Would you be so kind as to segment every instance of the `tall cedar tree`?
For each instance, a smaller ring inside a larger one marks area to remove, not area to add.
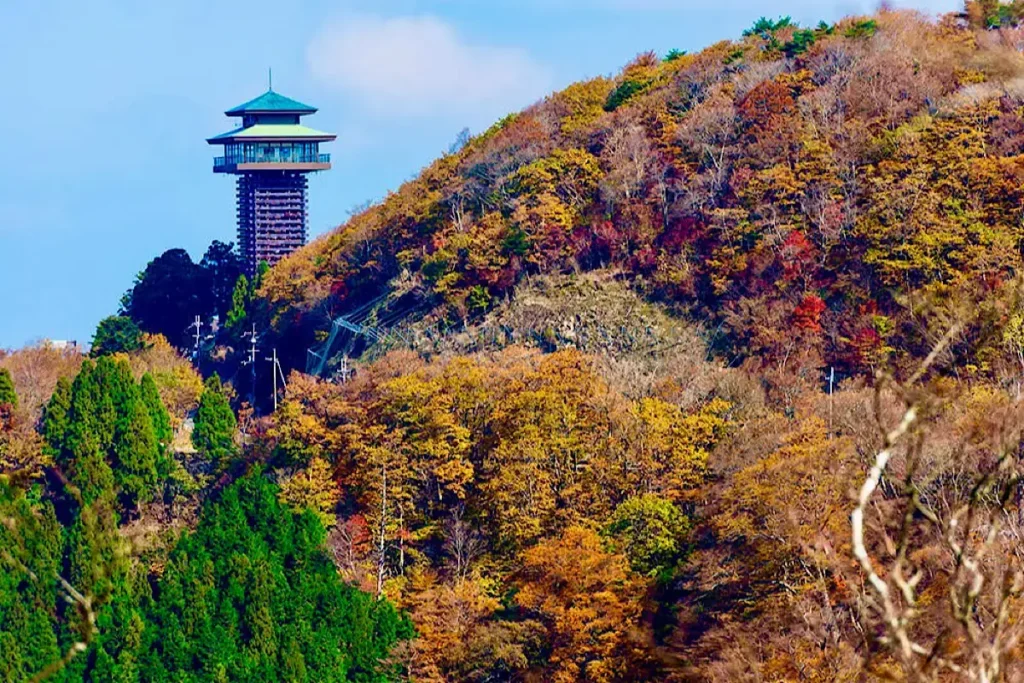
[[[72,380],[66,377],[60,377],[54,391],[44,410],[42,431],[46,442],[49,455],[56,458],[59,454],[67,433],[72,393]]]
[[[226,326],[230,329],[237,327],[246,317],[252,293],[248,279],[243,274],[238,277],[233,290],[231,298],[231,307],[226,316]]]
[[[132,397],[118,419],[113,446],[113,467],[125,506],[134,507],[139,503],[151,500],[157,484],[157,467],[159,451],[151,417],[140,397]],[[138,393],[137,387],[133,384],[134,393]]]
[[[158,465],[160,454],[153,414],[158,413],[154,385],[145,390],[134,381],[126,361],[116,361],[106,355],[95,362],[86,361],[68,392],[65,382],[59,384],[47,408],[43,431],[58,463],[65,468],[71,482],[80,489],[84,504],[103,498],[118,497],[124,509],[133,509],[141,502],[150,501],[158,483]],[[160,428],[166,436],[167,423],[163,421]]]
[[[111,397],[103,386],[110,360],[102,359],[101,365],[86,360],[72,386],[67,421],[56,461],[64,468],[70,483],[79,490],[82,504],[87,505],[114,492],[114,475],[106,460],[105,453],[112,443],[115,413]]]
[[[197,412],[192,437],[193,444],[197,450],[219,468],[225,467],[236,453],[235,438],[237,422],[227,398],[223,393],[219,377],[215,374],[208,378]]]
[[[143,376],[140,383],[141,397],[152,421],[154,434],[163,462],[173,439],[173,430],[171,425],[169,412],[162,401],[155,381],[151,373],[146,372]]]
[[[24,494],[0,481],[0,517],[10,523],[0,524],[0,572],[0,681],[28,681],[48,663],[60,658],[60,650],[53,626],[54,612],[58,603],[57,573],[60,569],[63,544],[62,531],[51,504],[31,504]]]

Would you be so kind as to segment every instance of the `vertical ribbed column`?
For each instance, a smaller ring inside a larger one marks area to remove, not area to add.
[[[243,174],[238,181],[238,224],[239,250],[250,273],[254,273],[260,261],[266,261],[271,265],[305,244],[307,231],[307,180],[304,174],[276,171]]]
[[[256,232],[254,202],[254,182],[256,178],[249,173],[238,176],[236,189],[237,201],[238,250],[243,262],[247,275],[251,278],[255,273],[259,261],[256,256]]]

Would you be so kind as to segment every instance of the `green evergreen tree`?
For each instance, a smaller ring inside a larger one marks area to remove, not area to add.
[[[87,435],[73,440],[70,450],[66,451],[68,458],[67,476],[69,481],[76,489],[83,505],[89,505],[102,499],[108,499],[115,495],[115,480],[114,473],[107,461],[103,451],[93,437]]]
[[[0,368],[0,406],[8,405],[15,409],[18,407],[18,399],[12,378],[7,368]]]
[[[131,369],[127,362],[123,360],[116,361],[109,357],[102,357],[97,362],[97,377],[100,384],[100,389],[109,396],[115,410],[115,419],[123,419],[132,413],[134,404],[140,400],[140,393],[132,374]]]
[[[252,289],[253,292],[259,289],[267,273],[271,269],[269,264],[266,260],[261,260],[258,265],[256,271]]]
[[[68,581],[85,595],[92,594],[96,600],[96,606],[108,602],[116,588],[123,588],[123,584],[118,586],[129,566],[124,540],[118,531],[118,516],[112,499],[108,497],[80,506],[74,519],[67,531],[67,551]]]
[[[169,449],[173,436],[169,413],[162,401],[155,381],[150,373],[145,373],[141,379],[140,386],[142,398],[151,418],[155,435],[162,453]]]
[[[300,645],[296,639],[292,636],[284,647],[281,656],[282,679],[288,681],[303,682],[308,680],[308,676],[304,657]]]
[[[128,507],[135,507],[138,503],[151,501],[157,482],[157,463],[160,456],[151,418],[141,399],[130,403],[126,408],[127,414],[119,418],[112,449],[115,478],[124,502]]]
[[[174,436],[174,431],[171,425],[170,416],[161,398],[155,381],[150,373],[146,373],[142,378],[140,385],[142,399],[152,421],[153,431],[157,441],[158,457],[156,469],[158,478],[162,481],[172,479],[177,468],[180,472],[180,466],[177,466],[171,453],[171,448]]]
[[[227,314],[225,324],[230,329],[234,329],[240,325],[246,318],[252,295],[252,292],[248,278],[243,274],[238,277],[233,290],[231,298],[231,307]]]
[[[224,468],[236,454],[235,436],[237,428],[237,421],[226,396],[222,393],[219,377],[215,373],[207,380],[194,421],[192,440],[197,451],[209,459],[218,467]]]
[[[67,418],[59,451],[58,463],[69,467],[73,466],[73,459],[94,452],[100,459],[104,459],[112,441],[114,425],[116,417],[114,406],[110,396],[103,386],[105,373],[109,366],[105,364],[99,367],[93,362],[87,360],[83,365],[72,386]]]
[[[255,562],[251,577],[243,619],[243,627],[248,636],[248,650],[254,657],[271,660],[277,657],[277,646],[272,608],[274,597],[273,583],[266,560],[260,559]]]
[[[124,507],[129,509],[151,499],[159,481],[159,465],[161,454],[152,416],[158,407],[159,397],[152,404],[155,387],[149,386],[150,400],[146,398],[142,387],[135,382],[127,363],[105,356],[94,362],[86,361],[69,390],[59,384],[48,406],[44,432],[59,464],[65,467],[71,483],[80,489],[83,504],[119,496]]]
[[[204,388],[226,396],[223,384],[219,374],[213,373],[203,381]]]
[[[42,432],[47,444],[48,453],[54,458],[58,456],[67,434],[69,414],[71,405],[72,387],[71,380],[66,377],[60,377],[54,391],[44,410]]]
[[[11,630],[0,631],[0,680],[4,683],[13,683],[27,678],[29,674],[25,669],[25,664],[17,637],[14,632],[14,625],[7,627]]]
[[[102,393],[108,397],[113,407],[114,417],[113,429],[107,451],[107,459],[114,473],[119,495],[124,506],[129,509],[151,499],[157,483],[157,463],[159,459],[159,450],[151,416],[140,387],[135,381],[127,362],[104,357],[97,361],[96,374]]]
[[[124,316],[110,316],[100,322],[94,335],[91,352],[92,356],[97,357],[114,353],[140,350],[143,346],[141,330],[131,318]]]

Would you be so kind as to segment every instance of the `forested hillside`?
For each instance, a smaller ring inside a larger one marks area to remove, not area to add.
[[[267,439],[292,469],[325,459],[342,487],[339,526],[344,572],[370,587],[380,583],[420,628],[410,669],[419,679],[669,680],[852,680],[868,678],[1010,680],[1022,675],[1017,643],[1020,577],[1018,468],[1022,319],[1019,305],[1024,167],[1024,63],[1018,4],[971,2],[962,13],[934,20],[894,10],[806,28],[784,19],[759,21],[742,37],[693,54],[641,55],[616,76],[579,83],[499,122],[386,198],[268,272],[258,294],[293,363],[322,337],[330,319],[388,294],[378,316],[425,359],[389,355],[341,386],[294,381]],[[882,464],[880,488],[861,490],[870,466]],[[517,343],[554,356],[499,349]]]
[[[324,549],[325,526],[313,513],[295,514],[277,501],[277,488],[256,469],[223,489],[210,479],[228,468],[235,453],[235,418],[214,376],[204,389],[196,373],[159,339],[149,339],[147,348],[132,355],[109,354],[71,366],[68,355],[45,347],[21,351],[0,360],[0,432],[0,520],[0,678],[5,681],[46,680],[84,681],[391,680],[399,667],[386,661],[392,644],[413,634],[409,623],[392,606],[341,582]],[[8,367],[55,373],[53,394],[42,410],[38,432],[25,427],[38,405],[23,406]],[[194,441],[201,461],[198,467],[174,447],[174,425],[193,409],[174,401],[196,384]],[[206,499],[197,520],[194,511],[202,490]],[[182,406],[177,414],[168,413],[166,404]]]
[[[618,75],[572,85],[464,142],[391,195],[250,281],[227,246],[214,242],[200,263],[173,249],[143,269],[115,316],[100,322],[90,357],[41,345],[0,356],[0,680],[177,681],[862,681],[1012,681],[1024,679],[1022,457],[1024,354],[1024,6],[981,0],[941,19],[895,10],[804,28],[785,18],[759,20],[742,36],[695,53],[641,54]],[[219,328],[188,337],[194,309],[221,316]],[[261,359],[273,351],[283,361],[285,379]]]
[[[834,366],[842,378],[867,375],[891,362],[908,368],[930,347],[921,310],[931,305],[948,305],[967,288],[979,295],[1011,276],[1019,259],[1022,149],[1020,54],[1012,10],[972,2],[971,21],[953,14],[935,22],[910,13],[890,12],[807,29],[783,20],[757,22],[740,41],[722,42],[696,54],[641,55],[617,76],[578,83],[502,120],[457,152],[444,156],[394,193],[270,272],[260,292],[297,365],[331,319],[388,290],[415,316],[425,310],[454,322],[481,315],[510,293],[525,274],[614,268],[646,294],[718,331],[712,341],[721,355],[763,374],[779,392],[796,377],[817,385],[823,367]],[[980,31],[1001,17],[1009,26]],[[987,365],[984,348],[974,364]]]

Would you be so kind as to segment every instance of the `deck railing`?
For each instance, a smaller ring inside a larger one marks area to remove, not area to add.
[[[221,156],[215,157],[213,162],[214,170],[219,170],[245,163],[316,163],[321,164],[330,163],[330,154],[271,153],[273,154],[259,154],[230,157]]]

